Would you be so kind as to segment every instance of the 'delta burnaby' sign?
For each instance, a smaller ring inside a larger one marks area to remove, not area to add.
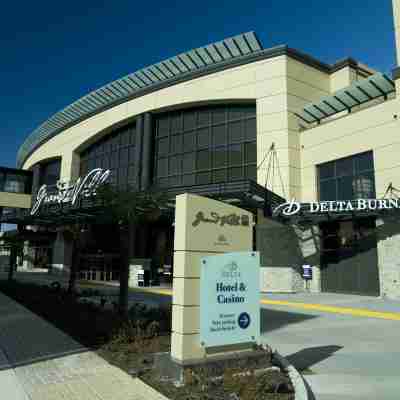
[[[99,168],[97,168],[90,171],[86,176],[78,178],[78,180],[74,183],[57,182],[56,187],[57,190],[53,192],[48,192],[48,186],[46,185],[41,186],[38,192],[34,203],[31,210],[31,215],[35,215],[44,204],[52,204],[69,203],[73,205],[77,202],[79,198],[92,196],[96,195],[96,189],[106,181],[110,174],[110,170],[106,170]]]
[[[396,209],[400,208],[400,199],[358,199],[351,201],[327,201],[304,203],[300,203],[293,200],[289,202],[280,205],[274,209],[273,214],[275,216],[281,214],[285,216],[291,216],[300,212],[300,210],[310,213],[326,213],[361,211],[375,210],[390,209]]]
[[[207,347],[254,342],[259,341],[260,329],[260,297],[259,282],[260,260],[258,252],[236,252],[219,255],[203,257],[201,261],[200,294],[200,340],[202,346]]]

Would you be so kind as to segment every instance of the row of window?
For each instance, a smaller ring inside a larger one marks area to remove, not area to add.
[[[0,172],[0,192],[5,192],[20,193],[24,194],[26,193],[30,193],[32,184],[32,178],[26,175],[22,175],[10,172]]]
[[[257,174],[256,165],[248,165],[237,167],[216,169],[209,171],[198,172],[189,174],[184,174],[166,177],[161,177],[157,179],[157,185],[162,188],[178,186],[186,186],[202,184],[219,183],[244,179],[250,179],[256,181],[257,179]]]
[[[158,177],[184,173],[189,173],[198,170],[205,170],[229,166],[241,166],[244,164],[255,164],[257,160],[256,144],[254,141],[242,144],[218,147],[211,149],[207,149],[175,156],[159,158],[157,162],[157,175]]]
[[[212,127],[199,128],[195,130],[183,134],[179,134],[163,137],[157,139],[157,152],[160,156],[169,154],[173,154],[201,149],[214,146],[225,145],[229,143],[238,143],[250,140],[254,140],[256,129],[256,118],[251,118],[251,119],[233,122],[225,125],[219,125]]]
[[[198,109],[193,109],[177,111],[163,114],[157,117],[157,122],[156,129],[158,137],[167,136],[172,133],[187,132],[199,127],[206,127],[218,124],[224,124],[230,121],[240,120],[250,118],[255,118],[256,112],[256,107],[253,105],[227,105],[229,106],[202,107]]]

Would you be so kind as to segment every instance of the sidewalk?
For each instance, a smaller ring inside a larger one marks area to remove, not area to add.
[[[1,398],[8,400],[165,400],[166,398],[146,385],[138,378],[133,379],[126,373],[110,364],[93,352],[87,349],[67,335],[43,319],[36,315],[6,296],[0,293],[0,382]]]

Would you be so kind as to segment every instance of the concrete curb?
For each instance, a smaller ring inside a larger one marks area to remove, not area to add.
[[[295,392],[295,400],[312,400],[313,398],[310,394],[309,390],[307,390],[306,384],[302,376],[296,369],[293,365],[291,365],[287,359],[283,357],[276,351],[273,354],[273,361],[282,369],[287,371],[290,379],[293,385]]]

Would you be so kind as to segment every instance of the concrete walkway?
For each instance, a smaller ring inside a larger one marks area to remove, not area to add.
[[[371,297],[331,294],[300,294],[296,295],[270,294],[262,297],[265,300],[277,302],[262,306],[262,340],[288,358],[299,370],[305,370],[305,378],[317,400],[345,399],[350,400],[374,400],[378,399],[393,400],[400,398],[400,343],[399,339],[400,321],[360,315],[356,315],[357,310],[371,310],[380,314],[393,313],[398,315],[400,311],[400,302],[384,300]],[[317,309],[305,308],[302,305],[317,305],[335,307],[339,312],[325,312]],[[341,314],[339,309],[350,309],[356,312],[351,314]],[[290,306],[278,302],[290,302]]]
[[[139,379],[134,379],[118,368],[111,365],[103,359],[87,349],[55,327],[0,292],[0,398],[6,400],[165,400],[165,397],[161,395],[146,385]]]

